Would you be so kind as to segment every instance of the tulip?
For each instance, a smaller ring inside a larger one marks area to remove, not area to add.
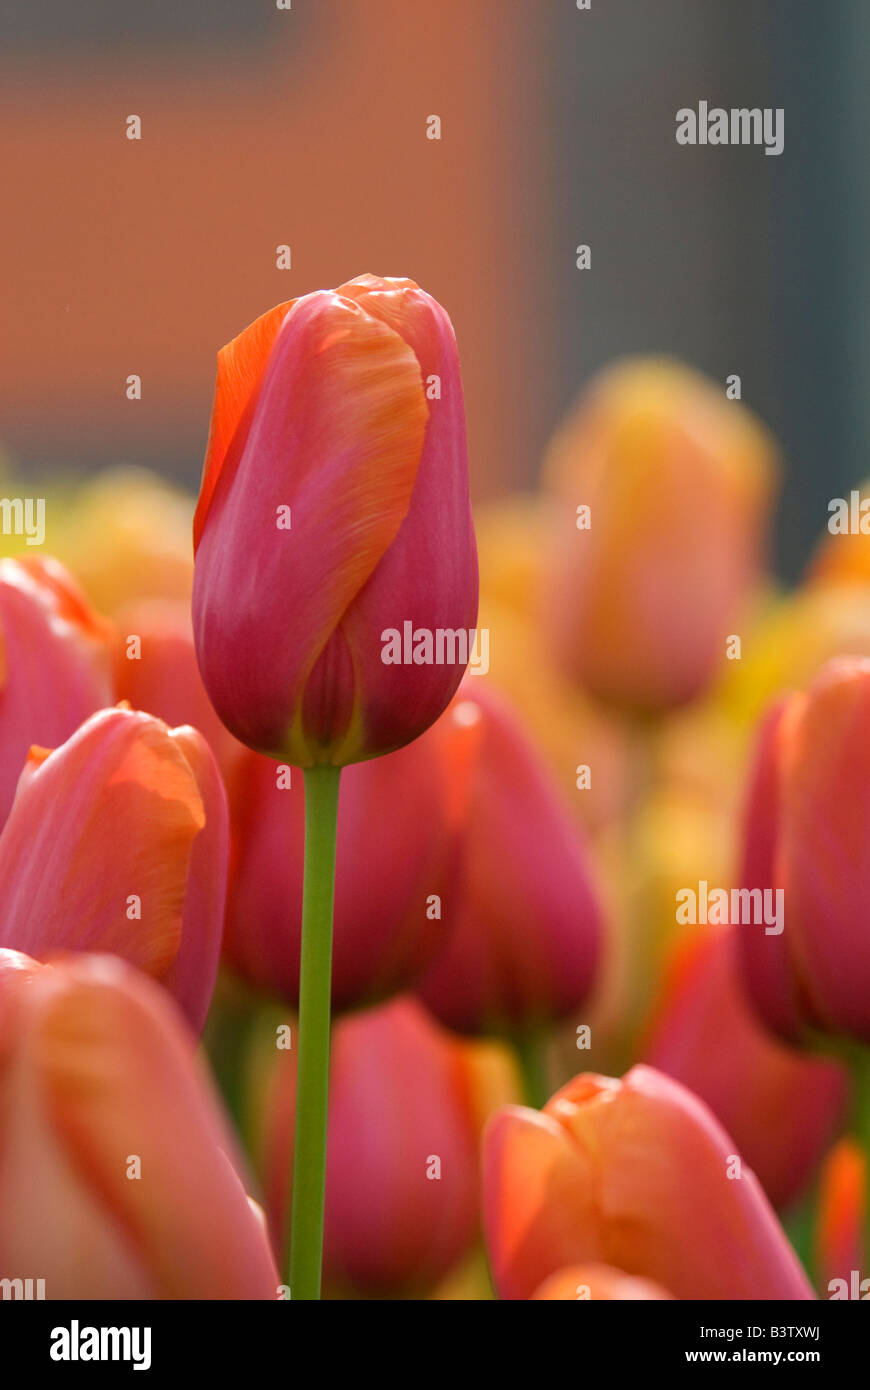
[[[71,578],[56,561],[30,556],[0,560],[0,828],[8,815],[21,769],[32,743],[54,744],[67,738],[85,718],[111,701],[109,646],[111,630],[90,608]]]
[[[122,606],[147,598],[180,600],[190,604],[193,578],[190,531],[194,507],[193,498],[159,475],[141,467],[122,466],[109,468],[84,482],[51,532],[57,539],[60,558],[74,572],[93,605],[113,617]]]
[[[477,565],[469,503],[462,389],[453,330],[442,308],[411,281],[363,276],[333,291],[322,291],[276,306],[219,353],[215,403],[195,526],[194,627],[204,683],[223,722],[242,742],[302,768],[321,763],[339,766],[394,750],[418,736],[443,711],[459,682],[468,656],[445,645],[440,664],[422,638],[415,663],[395,665],[391,633],[410,634],[474,630],[477,610]]]
[[[708,686],[725,660],[727,639],[733,634],[758,578],[762,537],[773,494],[776,454],[766,431],[740,404],[728,401],[723,391],[680,365],[664,360],[635,360],[619,363],[597,379],[554,439],[546,469],[554,504],[546,615],[554,653],[560,666],[594,695],[629,709],[657,712],[687,702]]]
[[[630,1277],[605,1265],[592,1264],[569,1267],[549,1277],[531,1297],[533,1301],[661,1301],[671,1299],[671,1295],[650,1281]]]
[[[710,1107],[755,1173],[775,1208],[793,1202],[805,1189],[836,1132],[845,1104],[845,1074],[838,1066],[799,1055],[770,1037],[746,1002],[736,974],[733,953],[733,928],[707,927],[704,936],[681,949],[678,965],[658,1006],[658,1014],[643,1053],[646,1062],[682,1083]]]
[[[47,1299],[269,1299],[277,1296],[278,1278],[263,1224],[243,1190],[240,1158],[209,1081],[198,1065],[192,1039],[166,992],[117,957],[81,955],[42,965],[13,952],[0,951],[0,1107],[5,1118],[0,1137],[0,1245],[4,1276],[44,1278]]]
[[[807,1299],[813,1296],[807,1280],[754,1174],[742,1164],[732,1141],[702,1102],[678,1083],[648,1067],[638,1065],[621,1080],[583,1074],[554,1095],[541,1112],[519,1107],[506,1107],[490,1120],[484,1142],[484,1221],[494,1280],[502,1298],[527,1299],[549,1278],[568,1266],[603,1263],[659,1285],[678,1299]]]
[[[594,978],[601,945],[602,913],[581,834],[535,751],[507,705],[478,679],[468,679],[445,717],[445,735],[454,745],[453,758],[466,784],[457,879],[445,902],[444,943],[417,989],[429,1009],[448,1026],[463,1033],[525,1032],[570,1013],[585,1001]]]
[[[492,1045],[459,1043],[432,1021],[417,1002],[404,996],[384,1006],[345,1017],[336,1025],[331,1065],[324,1257],[324,1278],[329,1289],[371,1296],[419,1296],[432,1288],[470,1250],[479,1230],[479,1137],[486,1114],[513,1095],[514,1078],[504,1054]],[[296,1082],[293,1051],[277,1053],[272,1036],[269,1081],[249,1087],[258,1107],[259,1149],[268,1208],[276,1245],[284,1228],[289,1201]]]
[[[97,712],[58,750],[32,749],[20,779],[13,807],[0,839],[0,945],[42,960],[61,951],[94,951],[116,953],[163,983],[175,996],[195,1028],[203,1024],[212,992],[220,950],[227,856],[227,815],[223,789],[212,757],[202,737],[190,727],[171,729],[148,715],[120,708]]]
[[[853,1139],[843,1138],[830,1152],[823,1167],[820,1181],[815,1234],[815,1258],[819,1276],[819,1285],[829,1296],[848,1297],[870,1297],[870,1268],[864,1256],[863,1242],[866,1196],[866,1158],[860,1146]],[[867,1284],[854,1293],[855,1271],[859,1286],[867,1279]]]
[[[742,880],[745,887],[783,893],[784,930],[770,933],[761,924],[745,923],[736,934],[743,977],[751,999],[766,1023],[788,1041],[801,1041],[818,1032],[870,1041],[870,941],[866,929],[866,886],[870,872],[870,659],[844,658],[827,663],[806,693],[793,695],[775,707],[762,726],[750,787],[745,823]]]
[[[172,727],[189,724],[205,737],[217,761],[228,795],[232,796],[235,779],[242,763],[251,755],[227,730],[216,714],[203,685],[196,658],[189,604],[180,599],[141,599],[123,606],[116,615],[118,635],[114,648],[115,691],[118,699],[127,702],[135,709],[154,715]]]
[[[449,928],[437,906],[445,893],[457,840],[459,770],[450,770],[440,723],[411,745],[385,757],[345,769],[340,786],[332,1000],[333,1008],[344,1009],[384,997],[414,982]],[[233,797],[233,861],[230,874],[224,944],[225,959],[250,983],[276,993],[295,1007],[299,999],[305,800],[301,776],[295,770],[249,752],[240,767]]]

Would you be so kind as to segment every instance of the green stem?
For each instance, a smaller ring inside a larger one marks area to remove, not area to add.
[[[318,1300],[320,1296],[324,1211],[330,1043],[331,974],[336,838],[340,768],[319,764],[305,771],[305,844],[298,1036],[297,1088],[289,1283],[292,1300]]]
[[[549,1098],[550,1090],[547,1079],[546,1052],[542,1037],[536,1032],[527,1031],[516,1033],[512,1039],[522,1081],[525,1103],[532,1108],[541,1109]]]

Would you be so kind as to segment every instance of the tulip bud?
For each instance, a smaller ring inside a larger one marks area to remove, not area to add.
[[[114,952],[162,982],[175,996],[195,1027],[202,1026],[212,993],[220,950],[227,860],[227,817],[224,793],[214,761],[203,738],[191,727],[172,729],[147,715],[120,708],[98,712],[56,751],[33,748],[20,778],[13,807],[0,839],[0,945],[42,959],[63,951]]]
[[[442,748],[441,724],[407,747],[344,771],[340,785],[332,983],[333,1008],[345,1009],[382,998],[414,982],[448,929],[441,912],[457,838],[455,796]],[[248,981],[297,1005],[299,994],[305,807],[303,777],[298,770],[249,752],[241,763],[232,798],[232,855],[224,943],[225,959]]]
[[[363,276],[333,291],[321,291],[275,307],[220,352],[215,404],[195,526],[194,628],[205,687],[225,725],[248,746],[303,768],[319,762],[342,765],[394,750],[418,736],[444,709],[462,677],[477,615],[477,565],[469,503],[462,389],[454,334],[444,310],[411,281]]]
[[[553,1096],[541,1113],[521,1107],[507,1107],[490,1120],[484,1140],[484,1221],[494,1280],[502,1299],[528,1299],[548,1277],[571,1265],[602,1263],[656,1283],[680,1300],[812,1299],[810,1285],[753,1172],[743,1164],[733,1142],[705,1106],[682,1086],[650,1068],[639,1065],[621,1080],[582,1074]]]
[[[242,1188],[240,1157],[211,1087],[195,1056],[194,1042],[169,998],[152,982],[115,957],[83,955],[41,966],[13,952],[0,951],[0,1107],[5,1118],[0,1137],[0,1243],[4,1275],[42,1278],[46,1299],[275,1299],[279,1280],[263,1224]]]
[[[555,656],[565,671],[597,697],[637,710],[658,711],[689,701],[708,685],[726,659],[726,648],[758,576],[762,536],[772,498],[776,454],[768,434],[746,409],[692,371],[672,362],[640,359],[617,364],[593,383],[552,443],[548,466],[554,516],[548,595],[548,620]]]
[[[514,1077],[505,1054],[493,1045],[460,1043],[434,1023],[417,1002],[405,996],[379,1008],[347,1016],[336,1026],[331,1060],[324,1257],[324,1277],[328,1288],[376,1296],[419,1296],[432,1288],[471,1248],[479,1226],[479,1135],[487,1114],[513,1095]],[[288,1176],[293,1145],[296,1079],[293,1050],[275,1054],[268,1085],[251,1087],[258,1104],[263,1177],[275,1241],[279,1242],[290,1200]]]
[[[771,931],[759,920],[742,924],[737,934],[738,951],[747,992],[766,1023],[788,1041],[800,1041],[813,1031],[870,1041],[870,939],[865,928],[866,886],[870,872],[870,659],[844,658],[828,662],[806,693],[791,696],[771,711],[762,727],[750,787],[744,831],[743,886],[764,894],[781,893],[782,929]]]
[[[416,991],[433,1013],[450,1027],[463,1033],[529,1030],[571,1012],[584,1002],[594,979],[601,946],[602,911],[592,879],[581,832],[509,707],[478,680],[467,680],[442,722],[456,769],[456,784],[465,783],[457,877],[444,903],[444,943]]]
[[[835,1134],[845,1108],[846,1074],[833,1064],[802,1056],[771,1038],[745,1000],[734,964],[733,928],[706,927],[704,936],[682,949],[677,970],[673,971],[644,1052],[644,1061],[682,1083],[710,1107],[757,1176],[774,1207],[787,1206],[804,1191]]]
[[[110,627],[92,611],[67,572],[55,560],[29,557],[0,560],[0,828],[8,815],[20,772],[32,743],[55,744],[69,737],[84,719],[112,700],[109,654]]]

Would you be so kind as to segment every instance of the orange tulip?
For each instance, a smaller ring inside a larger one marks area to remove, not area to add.
[[[68,738],[85,718],[112,701],[109,655],[110,626],[93,612],[67,572],[54,560],[28,556],[0,561],[0,828],[9,812],[21,769],[33,742],[52,746]]]
[[[528,1299],[547,1278],[574,1264],[603,1263],[660,1285],[679,1299],[810,1299],[814,1294],[754,1174],[740,1162],[733,1143],[706,1107],[682,1086],[650,1068],[638,1066],[620,1080],[581,1074],[553,1097],[541,1113],[518,1106],[501,1110],[489,1123],[484,1145],[484,1220],[494,1279],[503,1299]]]
[[[213,989],[221,943],[227,860],[227,816],[224,792],[213,759],[203,738],[192,728],[168,729],[159,719],[119,707],[97,713],[55,751],[34,747],[21,776],[12,810],[0,839],[0,945],[43,959],[60,951],[108,951],[123,957],[163,983],[174,994],[196,1028],[202,1026]]]
[[[674,362],[641,359],[619,363],[595,380],[553,442],[548,465],[555,523],[550,548],[547,614],[554,652],[561,667],[593,694],[622,706],[658,711],[690,700],[708,685],[726,659],[726,640],[733,634],[759,574],[762,536],[773,493],[774,447],[766,432],[740,404],[726,400],[723,390]]]
[[[253,1210],[240,1179],[241,1162],[211,1086],[196,1060],[194,1042],[166,993],[116,957],[82,955],[42,966],[15,952],[0,951],[0,1107],[5,1118],[0,1136],[0,1260],[5,1277],[44,1279],[47,1299],[275,1299],[279,1281],[261,1217]]]

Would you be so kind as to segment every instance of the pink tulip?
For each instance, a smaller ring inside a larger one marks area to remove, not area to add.
[[[32,744],[54,745],[66,739],[86,717],[112,701],[109,649],[111,629],[89,606],[66,571],[55,560],[27,557],[0,560],[0,828],[8,815],[20,772]]]
[[[119,707],[97,713],[57,750],[33,749],[20,779],[12,810],[0,839],[0,945],[42,959],[62,951],[95,951],[117,953],[160,981],[173,993],[195,1027],[202,1026],[211,996],[220,952],[227,857],[227,816],[224,792],[213,759],[203,738],[192,728],[168,729],[160,720]]]
[[[304,768],[320,761],[340,765],[392,751],[415,738],[439,716],[457,687],[467,658],[442,648],[442,662],[385,663],[387,633],[455,631],[474,629],[477,611],[477,565],[469,503],[462,387],[454,334],[443,308],[411,281],[363,276],[333,291],[320,291],[281,305],[259,319],[221,351],[210,437],[195,525],[194,627],[200,667],[211,699],[228,729],[249,746]]]
[[[804,1191],[837,1130],[846,1102],[846,1077],[838,1066],[802,1056],[774,1040],[757,1020],[742,991],[734,963],[733,928],[706,927],[704,935],[681,954],[680,967],[661,1000],[658,1015],[643,1053],[645,1062],[681,1082],[707,1104],[733,1139],[775,1207],[788,1205]]]
[[[456,840],[455,789],[444,755],[440,724],[405,749],[345,770],[340,789],[332,993],[333,1007],[341,1009],[382,998],[414,981],[447,929],[430,899],[443,894]],[[273,991],[294,1005],[298,1003],[304,831],[304,790],[302,773],[250,752],[242,764],[233,795],[233,855],[226,917],[225,956],[234,969],[255,985]]]
[[[477,678],[468,679],[442,722],[464,785],[458,877],[444,903],[443,944],[417,990],[431,1011],[452,1029],[470,1033],[526,1030],[573,1012],[585,1001],[593,982],[601,948],[602,913],[581,833],[542,762],[509,707]]]
[[[517,1106],[503,1109],[490,1120],[484,1146],[484,1218],[493,1277],[503,1299],[528,1299],[545,1280],[570,1265],[601,1263],[656,1283],[679,1299],[808,1299],[814,1297],[805,1275],[752,1171],[740,1163],[734,1144],[703,1103],[675,1081],[641,1065],[620,1080],[581,1074],[549,1100],[542,1113]]]
[[[324,1279],[328,1288],[377,1296],[418,1295],[434,1286],[470,1248],[478,1231],[479,1207],[478,1139],[495,1071],[476,1064],[474,1047],[458,1042],[430,1020],[419,1004],[405,997],[379,1008],[347,1016],[336,1026],[331,1067],[324,1259]],[[290,1198],[288,1178],[293,1141],[295,1100],[295,1054],[287,1052],[273,1071],[270,1085],[261,1092],[264,1182],[275,1238],[283,1231]]]
[[[742,881],[746,888],[782,894],[783,931],[770,932],[757,921],[741,925],[737,937],[743,977],[750,996],[765,1022],[787,1040],[800,1041],[813,1031],[870,1041],[870,936],[866,929],[866,901],[870,870],[870,659],[842,658],[827,663],[806,693],[792,696],[772,711],[762,727],[750,789],[745,827]]]
[[[46,1299],[275,1299],[279,1279],[263,1225],[242,1187],[240,1157],[210,1084],[195,1056],[194,1041],[165,992],[116,957],[82,955],[41,966],[14,952],[0,951],[0,1106],[5,1120],[0,1134],[0,1263],[5,1277],[44,1279]]]

